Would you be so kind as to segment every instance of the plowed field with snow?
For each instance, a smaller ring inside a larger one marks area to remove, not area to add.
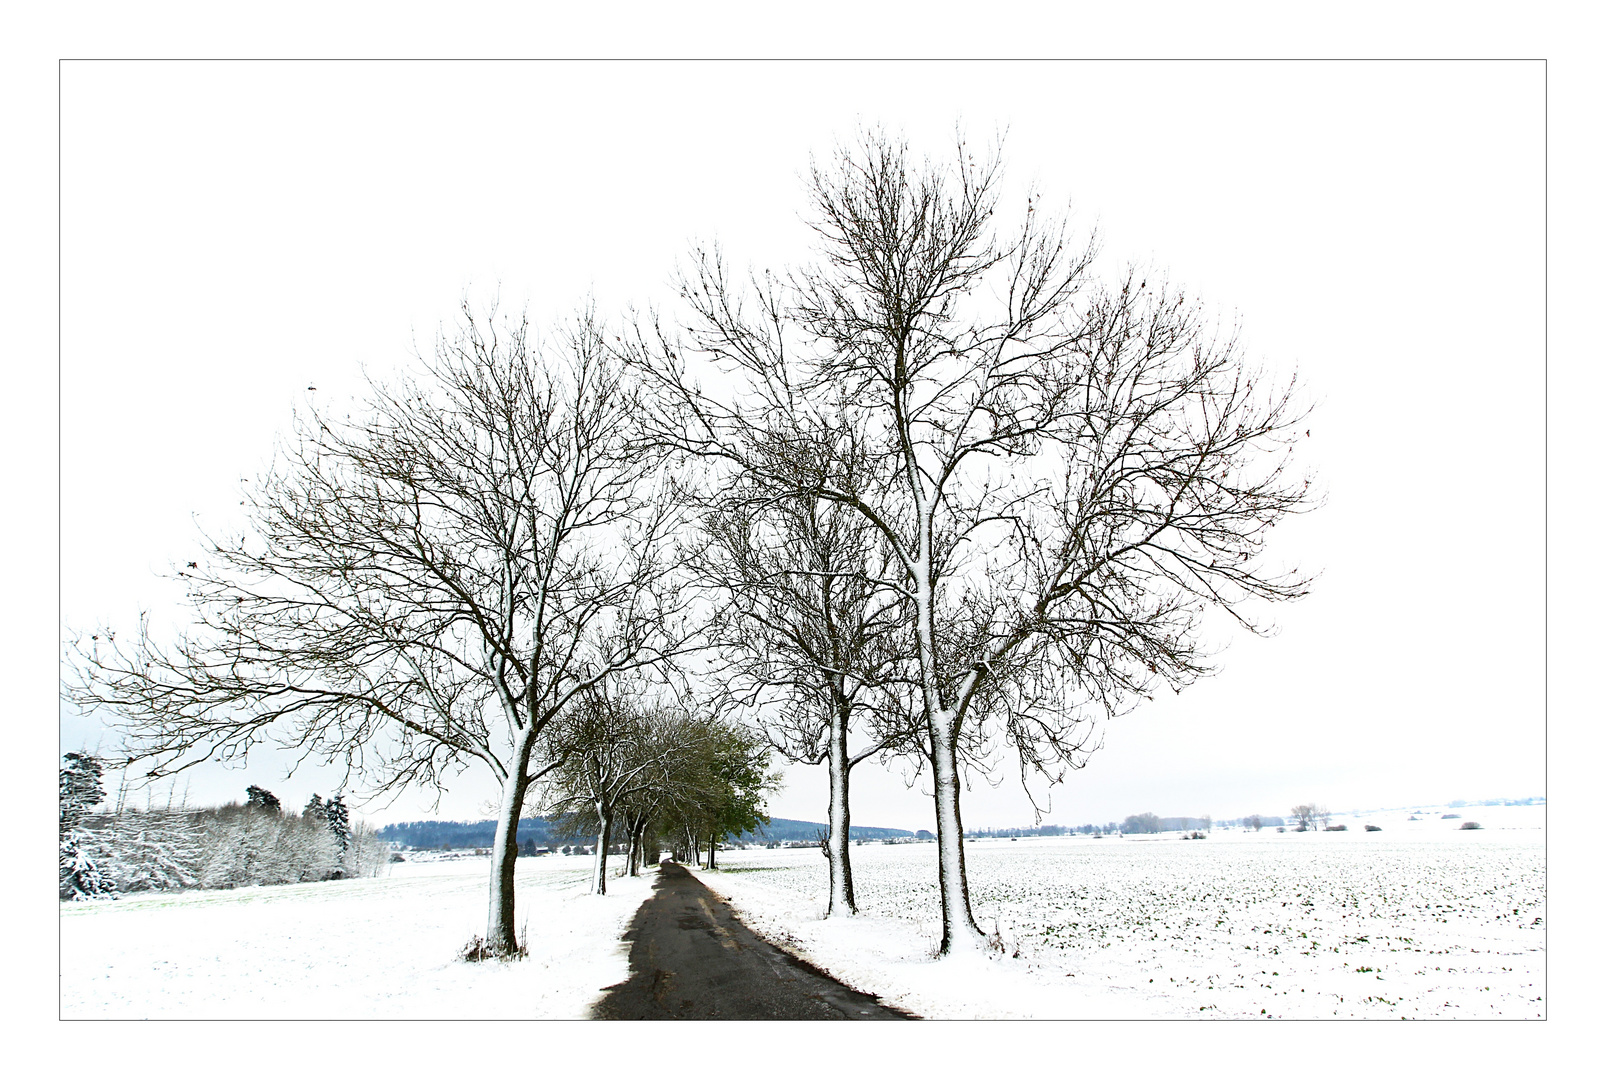
[[[1508,826],[1461,832],[1458,821],[1392,822],[1383,832],[1274,833],[1214,832],[1206,839],[1111,837],[972,841],[965,847],[973,911],[984,932],[997,937],[1005,956],[982,965],[931,962],[941,930],[934,844],[865,844],[851,848],[861,919],[820,919],[826,892],[825,861],[816,850],[750,850],[723,854],[723,870],[700,875],[754,924],[852,985],[927,1016],[1118,1016],[1536,1018],[1545,1016],[1545,849],[1541,807],[1503,814],[1478,808],[1484,817],[1505,819]]]

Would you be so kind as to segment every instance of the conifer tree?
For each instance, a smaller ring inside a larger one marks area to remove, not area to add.
[[[281,812],[281,805],[278,799],[272,792],[255,785],[247,787],[247,805],[252,807],[277,813]]]
[[[64,764],[59,773],[59,847],[58,851],[59,893],[61,899],[86,899],[98,896],[115,895],[115,888],[110,877],[98,866],[93,835],[82,824],[86,815],[105,798],[101,780],[102,766],[93,755],[70,753],[64,756]]]
[[[337,857],[343,864],[351,841],[351,833],[348,810],[343,803],[343,796],[338,794],[323,804],[328,829],[334,835],[337,851]]]

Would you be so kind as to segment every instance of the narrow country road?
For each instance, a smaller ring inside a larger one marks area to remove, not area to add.
[[[854,991],[766,942],[738,920],[730,909],[682,866],[668,861],[661,866],[653,894],[637,913],[624,940],[631,942],[630,979],[611,988],[592,1013],[596,1019],[910,1019],[909,1015],[880,1004],[877,998]]]

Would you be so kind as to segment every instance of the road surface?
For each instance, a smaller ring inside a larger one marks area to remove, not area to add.
[[[851,989],[761,939],[737,919],[732,911],[682,866],[667,861],[661,865],[653,894],[638,911],[624,940],[631,942],[630,979],[613,987],[595,1007],[593,1017],[601,1019],[910,1019],[909,1015],[880,1004],[876,998]]]

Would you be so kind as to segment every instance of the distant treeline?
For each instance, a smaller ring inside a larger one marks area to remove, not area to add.
[[[970,838],[998,838],[1013,837],[1058,836],[1099,832],[1115,831],[1119,828],[1113,823],[1104,826],[1086,825],[1076,827],[1057,825],[1044,825],[1028,827],[965,829],[965,837]]]
[[[1043,825],[1032,827],[966,829],[966,837],[989,838],[1079,835],[1097,835],[1123,833],[1154,833],[1170,831],[1209,831],[1215,823],[1211,817],[1160,817],[1151,813],[1129,815],[1123,822],[1109,822],[1101,824],[1088,823],[1078,826]]]
[[[828,827],[823,823],[776,817],[757,829],[726,837],[728,843],[757,844],[773,842],[785,843],[803,841],[808,842],[816,840]],[[912,838],[915,834],[907,830],[849,825],[849,839],[873,839]]]
[[[382,841],[416,849],[488,848],[494,843],[496,823],[492,820],[473,822],[436,821],[430,820],[387,825],[378,830],[377,837]],[[752,831],[726,836],[726,843],[756,844],[779,842],[813,841],[827,827],[821,823],[773,817],[768,824]],[[539,817],[520,819],[518,831],[519,848],[526,851],[584,838],[564,834],[555,822]],[[850,839],[879,839],[913,837],[915,833],[905,830],[850,825]]]

